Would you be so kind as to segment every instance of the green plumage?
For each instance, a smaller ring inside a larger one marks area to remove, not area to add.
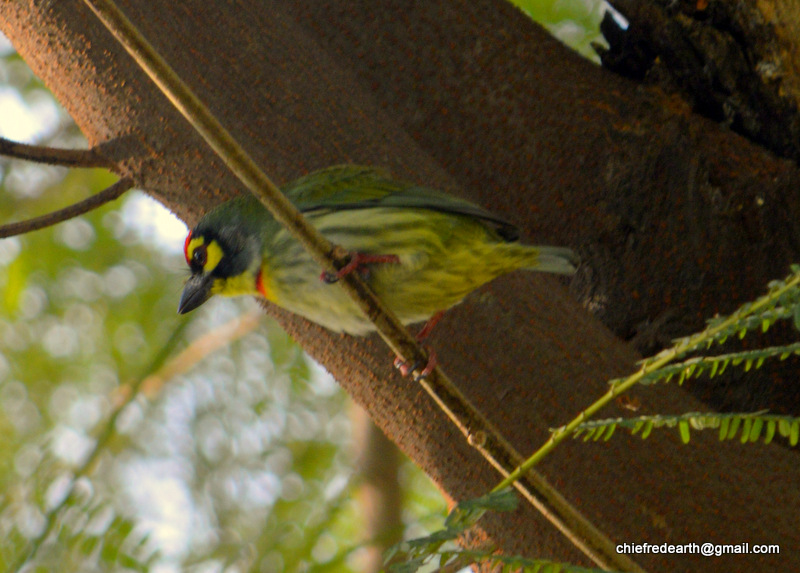
[[[400,262],[368,264],[364,274],[369,285],[405,324],[421,321],[460,302],[468,293],[500,275],[522,268],[571,275],[578,258],[567,248],[526,246],[515,242],[519,234],[515,226],[476,205],[441,192],[393,180],[382,172],[368,167],[340,166],[312,173],[284,187],[283,192],[324,236],[350,251],[370,255],[396,255]],[[335,331],[363,335],[374,329],[341,288],[320,281],[320,267],[253,196],[248,195],[229,201],[207,214],[193,230],[189,239],[203,238],[203,245],[216,241],[222,249],[223,257],[210,271],[194,263],[187,238],[187,258],[194,271],[183,297],[188,300],[189,284],[204,282],[209,293],[180,305],[183,313],[199,305],[211,294],[260,294],[278,305]]]

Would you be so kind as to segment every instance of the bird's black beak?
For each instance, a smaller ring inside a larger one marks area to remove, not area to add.
[[[192,275],[187,282],[184,288],[179,304],[178,313],[183,314],[190,312],[200,306],[210,298],[213,278],[209,273]]]

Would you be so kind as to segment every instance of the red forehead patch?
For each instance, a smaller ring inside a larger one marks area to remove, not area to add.
[[[187,264],[190,264],[190,255],[188,251],[190,241],[191,241],[192,237],[192,233],[190,232],[187,236],[185,240],[184,249],[184,253]]]

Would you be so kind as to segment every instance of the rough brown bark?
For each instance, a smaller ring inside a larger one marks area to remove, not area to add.
[[[384,0],[313,3],[246,1],[233,2],[128,0],[119,5],[270,174],[281,182],[317,167],[348,161],[387,165],[399,176],[463,193],[520,224],[538,242],[567,244],[579,249],[587,262],[573,289],[582,302],[618,334],[633,335],[638,325],[672,310],[687,327],[760,291],[768,279],[785,274],[786,262],[798,256],[798,169],[654,91],[644,90],[578,58],[505,3],[494,0],[403,2]],[[738,570],[800,567],[795,517],[800,506],[795,453],[778,447],[718,445],[715,436],[696,434],[689,448],[665,432],[642,442],[620,436],[605,445],[568,444],[544,465],[543,471],[586,515],[620,542],[781,543],[782,555],[728,556],[709,560],[694,556],[642,556],[638,561],[655,570]],[[517,274],[492,284],[446,316],[431,342],[446,370],[522,451],[530,451],[547,437],[547,428],[561,424],[603,390],[605,380],[630,370],[637,356],[584,309],[555,278]],[[68,109],[86,135],[127,175],[190,222],[212,205],[241,188],[78,0],[38,3],[20,0],[4,4],[0,25],[29,64]],[[386,350],[377,341],[339,337],[270,308],[309,352],[329,369],[379,426],[454,499],[479,495],[498,479],[417,388],[392,374]],[[511,516],[490,516],[482,524],[487,535],[505,551],[586,563],[538,516],[526,506]],[[674,387],[640,391],[644,412],[679,412],[704,409]]]
[[[626,32],[618,29],[613,19],[607,17],[602,26],[611,47],[601,55],[606,66],[672,93],[678,93],[692,105],[693,109],[728,125],[735,130],[782,156],[800,160],[800,32],[800,5],[794,0],[744,0],[737,2],[722,0],[614,0],[614,4],[630,22]]]

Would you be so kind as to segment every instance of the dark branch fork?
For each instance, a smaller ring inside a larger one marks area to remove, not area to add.
[[[0,138],[0,155],[40,163],[76,168],[110,168],[114,164],[93,150],[66,149],[26,144]],[[116,199],[133,187],[133,181],[128,178],[123,178],[100,192],[92,196],[59,210],[27,220],[0,226],[0,239],[23,234],[51,226],[86,213]]]

